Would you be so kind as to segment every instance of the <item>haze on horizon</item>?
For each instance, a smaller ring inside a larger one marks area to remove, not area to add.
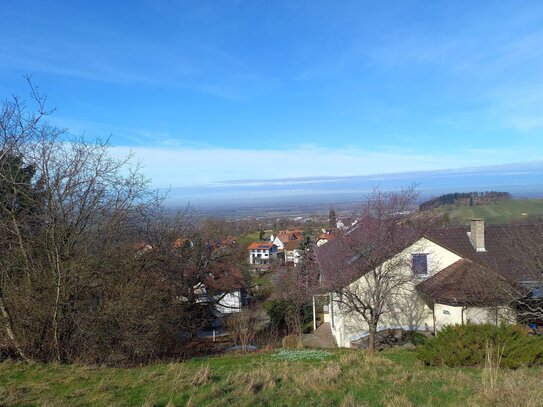
[[[197,189],[198,195],[215,194],[218,188],[244,180],[266,180],[267,188],[257,193],[274,194],[273,180],[324,179],[448,170],[541,162],[543,112],[543,3],[532,1],[502,1],[493,5],[487,2],[403,1],[385,3],[317,1],[135,1],[128,8],[124,2],[93,2],[5,0],[1,9],[0,42],[0,94],[4,99],[13,94],[29,95],[23,76],[29,74],[58,110],[52,118],[53,123],[89,137],[111,137],[114,154],[120,157],[133,150],[156,188]],[[230,188],[220,196],[238,197],[240,189]],[[465,175],[474,181],[477,171]],[[285,195],[300,190],[285,188]],[[242,188],[256,187],[244,181]]]

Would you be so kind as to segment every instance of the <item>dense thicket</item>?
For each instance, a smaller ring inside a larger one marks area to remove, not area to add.
[[[18,97],[5,101],[0,110],[0,316],[1,320],[0,345],[27,360],[72,362],[119,363],[141,362],[172,352],[178,347],[180,337],[190,337],[210,320],[217,295],[208,295],[202,300],[202,288],[212,273],[232,267],[239,254],[215,233],[213,242],[205,229],[197,228],[183,216],[169,217],[162,208],[162,199],[152,192],[137,166],[131,165],[131,157],[119,160],[112,157],[108,143],[71,137],[65,130],[54,127],[44,119],[52,112],[46,110],[44,97],[31,87],[35,108],[32,112]]]
[[[507,192],[489,191],[484,192],[448,193],[431,199],[424,202],[418,206],[421,211],[438,207],[442,205],[449,205],[453,204],[470,205],[470,206],[487,204],[510,199],[512,198],[511,194]]]
[[[421,345],[417,346],[418,358],[428,365],[456,367],[467,366],[483,366],[490,353],[494,353],[502,367],[513,368],[543,364],[543,339],[539,336],[530,336],[522,326],[506,325],[497,326],[489,324],[466,324],[462,325],[447,326],[434,337],[427,340]]]

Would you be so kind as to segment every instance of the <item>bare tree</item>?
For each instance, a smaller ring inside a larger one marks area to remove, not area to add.
[[[121,280],[120,276],[133,275],[132,282],[140,277],[133,262],[134,225],[138,223],[142,213],[161,203],[149,189],[137,166],[131,166],[129,157],[123,160],[113,159],[109,154],[109,143],[98,140],[90,143],[83,139],[71,137],[65,130],[53,126],[43,119],[52,111],[45,108],[45,99],[29,81],[32,99],[37,107],[33,112],[28,112],[26,104],[16,97],[3,103],[0,115],[0,206],[0,310],[5,334],[21,357],[42,360],[70,360],[84,339],[85,349],[90,342],[89,336],[95,337],[97,324],[104,315],[104,308],[121,284],[135,288],[142,285]]]
[[[314,253],[315,245],[310,235],[304,232],[304,237],[300,243],[300,249],[302,252],[299,264],[295,267],[281,267],[275,275],[274,282],[274,293],[275,298],[285,303],[285,318],[288,330],[291,334],[302,335],[303,331],[304,319],[305,310],[310,308],[313,294],[318,291],[320,277],[319,270],[316,266]]]
[[[223,299],[231,289],[245,284],[245,276],[243,272],[244,251],[228,236],[228,230],[224,227],[223,234],[209,229],[207,224],[199,225],[185,213],[179,213],[174,217],[158,212],[147,220],[144,233],[146,249],[139,258],[141,270],[158,273],[172,292],[173,297],[179,300],[183,329],[192,336],[214,319],[213,312]]]
[[[543,221],[539,218],[530,223],[521,223],[509,225],[503,228],[503,235],[506,239],[505,254],[508,258],[507,264],[512,273],[517,275],[516,280],[510,291],[510,297],[516,308],[518,320],[526,323],[539,322],[543,321]]]
[[[257,310],[247,309],[240,312],[233,313],[227,316],[226,320],[227,328],[232,338],[236,345],[240,346],[242,350],[247,350],[252,341],[254,341],[258,331],[259,326],[261,323]]]
[[[384,192],[376,189],[363,204],[360,210],[360,218],[356,225],[339,234],[337,238],[317,250],[317,261],[322,274],[322,288],[333,293],[333,301],[340,306],[342,313],[364,321],[369,335],[369,350],[375,350],[378,325],[383,316],[392,312],[394,303],[403,295],[402,288],[412,280],[412,275],[404,272],[406,266],[410,265],[408,257],[396,256],[421,235],[420,229],[424,226],[423,220],[415,211],[417,194],[413,187],[399,192]]]
[[[300,268],[294,267],[283,267],[278,270],[275,276],[274,283],[274,298],[280,301],[283,301],[285,306],[283,308],[286,325],[289,333],[297,335],[301,335],[303,331],[303,307],[310,303],[312,288],[307,286],[307,280],[300,272]]]
[[[213,220],[198,228],[186,213],[180,218],[166,215],[161,196],[149,189],[148,182],[130,156],[120,160],[111,157],[109,142],[75,137],[43,120],[50,113],[45,106],[46,99],[30,83],[31,97],[35,104],[34,113],[27,112],[25,103],[16,97],[3,103],[0,118],[0,315],[2,334],[22,358],[38,360],[110,362],[144,359],[166,353],[172,348],[179,331],[195,331],[212,312],[222,293],[209,288],[202,296],[202,288],[217,276],[234,275],[233,270],[243,257],[243,252],[223,236],[229,229]]]

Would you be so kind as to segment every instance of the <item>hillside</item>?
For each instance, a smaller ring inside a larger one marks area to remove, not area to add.
[[[408,406],[484,406],[539,405],[541,393],[539,379],[541,369],[520,369],[513,371],[501,371],[498,384],[491,389],[483,384],[483,369],[462,369],[426,367],[416,360],[415,352],[404,350],[387,351],[374,355],[355,350],[332,350],[327,354],[320,351],[270,351],[252,354],[224,356],[205,359],[196,359],[183,363],[160,364],[128,369],[51,364],[26,364],[18,362],[0,362],[0,406],[46,405],[51,406],[221,406],[225,405],[248,406]]]
[[[471,206],[461,205],[447,205],[434,209],[435,212],[442,214],[448,213],[452,225],[463,225],[468,223],[471,218],[478,217],[485,219],[487,223],[493,224],[508,223],[514,221],[536,219],[540,216],[543,216],[543,199],[525,199],[521,200],[510,200],[502,201],[492,204]]]

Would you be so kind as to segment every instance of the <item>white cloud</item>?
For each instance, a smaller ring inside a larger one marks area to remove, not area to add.
[[[233,184],[227,181],[242,180],[275,180],[280,183],[292,178],[323,177],[338,177],[434,170],[503,164],[511,162],[515,152],[497,150],[490,154],[484,154],[477,150],[466,149],[448,153],[414,153],[410,151],[369,151],[356,148],[343,148],[335,149],[310,146],[302,146],[283,150],[266,149],[262,150],[251,149],[199,148],[180,148],[112,147],[113,154],[117,157],[123,157],[133,150],[136,160],[142,160],[145,175],[151,178],[154,186],[159,187],[216,184]],[[517,156],[524,161],[541,159],[535,152],[519,151]],[[312,180],[298,180],[303,183]]]

